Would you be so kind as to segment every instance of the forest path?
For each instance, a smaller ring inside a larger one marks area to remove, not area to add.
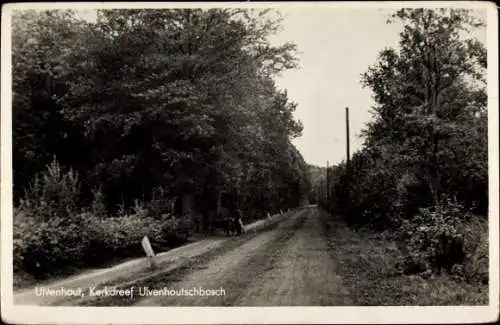
[[[277,228],[262,233],[242,243],[238,246],[193,268],[179,279],[170,283],[159,281],[141,293],[149,295],[138,299],[133,305],[140,306],[310,306],[324,306],[346,304],[350,298],[349,293],[343,288],[341,280],[335,272],[335,263],[324,232],[324,220],[316,207],[298,210],[288,218],[282,221]],[[152,290],[173,290],[186,292],[194,288],[201,288],[205,290],[223,290],[225,295],[194,295],[170,296],[163,293],[157,296],[151,296]]]

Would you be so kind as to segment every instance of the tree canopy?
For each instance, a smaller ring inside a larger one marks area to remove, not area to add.
[[[279,46],[270,45],[267,37],[281,26],[269,10],[202,9],[128,9],[124,10],[98,10],[96,23],[82,20],[72,11],[18,11],[13,16],[13,121],[15,192],[18,199],[32,180],[55,156],[62,166],[72,167],[79,173],[82,185],[82,204],[91,199],[92,190],[101,188],[108,208],[114,209],[120,204],[131,205],[135,199],[148,200],[155,189],[160,188],[171,197],[191,192],[207,198],[207,193],[224,192],[246,208],[275,209],[299,202],[308,191],[307,166],[290,140],[301,135],[302,125],[292,116],[297,105],[290,100],[286,92],[278,89],[272,79],[276,74],[296,66],[295,45],[289,43]]]

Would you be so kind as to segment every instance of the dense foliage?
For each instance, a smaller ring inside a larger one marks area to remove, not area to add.
[[[56,245],[76,240],[65,238],[59,222],[70,222],[73,227],[82,211],[91,213],[91,227],[103,227],[88,231],[98,239],[88,241],[97,247],[119,247],[109,242],[120,230],[128,240],[121,241],[122,245],[138,241],[129,228],[144,229],[150,218],[161,219],[162,215],[173,215],[172,203],[185,194],[194,195],[198,212],[206,215],[219,204],[238,206],[250,217],[296,206],[309,191],[308,168],[303,158],[290,141],[301,134],[302,125],[292,117],[296,106],[274,83],[273,77],[281,71],[296,67],[295,46],[288,43],[274,47],[266,39],[280,28],[280,20],[269,11],[230,9],[180,9],[170,10],[99,10],[95,22],[80,19],[76,12],[59,10],[41,11],[15,11],[12,20],[13,117],[13,155],[15,203],[26,218],[34,218],[38,235],[58,242],[40,249],[73,259],[78,257]],[[31,240],[31,225],[21,227],[17,242],[23,250],[43,242]],[[177,221],[164,221],[161,227],[176,241]],[[138,203],[143,206],[144,216],[131,211]],[[98,223],[93,219],[119,217]],[[133,212],[135,220],[122,219]],[[86,251],[76,245],[71,249]],[[126,226],[131,221],[136,226]]]
[[[486,96],[485,80],[486,52],[482,44],[467,36],[471,29],[483,26],[466,10],[435,9],[401,9],[391,17],[402,22],[403,29],[400,35],[399,50],[388,48],[381,52],[377,61],[362,77],[362,83],[374,93],[373,119],[364,130],[364,148],[354,154],[348,165],[344,162],[331,168],[328,201],[324,195],[321,203],[332,212],[341,215],[353,226],[368,226],[380,229],[391,229],[406,235],[400,238],[407,253],[409,269],[432,272],[436,267],[451,270],[453,265],[463,265],[468,241],[477,241],[482,235],[476,233],[476,238],[464,239],[464,223],[471,224],[483,223],[488,210],[488,168]],[[475,218],[467,217],[474,212]]]

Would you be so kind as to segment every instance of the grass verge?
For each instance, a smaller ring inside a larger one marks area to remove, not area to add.
[[[401,254],[395,242],[391,241],[386,234],[352,230],[341,220],[326,216],[326,230],[329,234],[329,242],[339,267],[337,271],[352,294],[353,304],[359,306],[398,306],[411,305],[415,306],[484,305],[488,305],[488,284],[480,283],[469,283],[462,278],[454,277],[445,273],[425,279],[415,275],[406,275],[396,272],[394,265],[401,259]],[[326,213],[323,209],[320,213]]]

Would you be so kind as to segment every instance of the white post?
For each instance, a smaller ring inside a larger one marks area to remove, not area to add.
[[[153,271],[157,267],[155,259],[155,254],[152,248],[148,238],[146,235],[142,240],[141,242],[142,246],[146,253],[150,261],[150,266]]]

